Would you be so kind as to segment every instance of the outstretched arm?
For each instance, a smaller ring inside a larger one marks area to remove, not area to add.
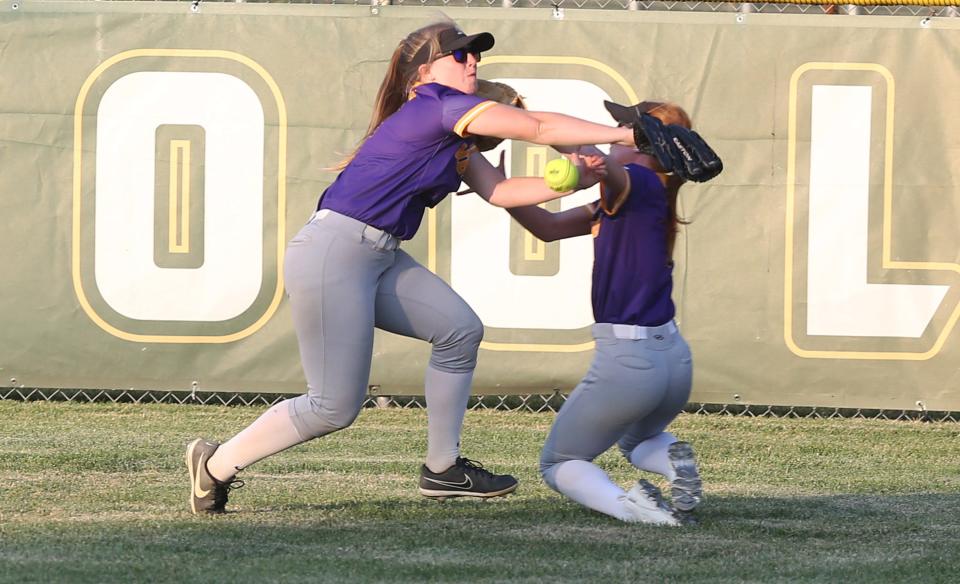
[[[462,179],[482,198],[492,205],[503,207],[515,207],[538,204],[575,192],[571,191],[562,193],[551,190],[540,177],[516,177],[509,179],[505,179],[501,171],[496,168],[482,155],[475,152],[471,157],[468,169]]]
[[[498,104],[480,113],[467,127],[467,133],[484,136],[492,136],[505,139],[515,139],[543,145],[567,145],[616,143],[633,146],[634,134],[630,128],[608,126],[557,113],[547,112],[532,112],[506,105]]]
[[[592,219],[594,212],[594,204],[588,204],[557,213],[553,213],[538,206],[521,207],[508,209],[509,213],[528,231],[540,240],[547,242],[589,234],[591,230]]]
[[[533,203],[527,205],[508,208],[508,212],[526,229],[542,241],[551,241],[590,233],[592,219],[595,209],[594,204],[582,206],[557,213],[553,213]],[[516,199],[529,198],[531,194],[544,194],[545,183],[539,177],[506,179],[504,169],[504,153],[501,152],[500,163],[496,168],[482,156],[478,156],[483,162],[470,162],[476,173],[474,180],[479,189],[473,188],[481,197],[491,203],[493,196],[508,196],[511,192],[520,194]],[[581,172],[581,183],[577,188],[585,188],[594,184],[603,176],[606,170],[600,157],[583,160],[577,157],[576,161]],[[547,189],[550,197],[554,198],[562,194]],[[525,189],[530,189],[525,198],[522,193]],[[498,194],[497,189],[503,189]]]
[[[549,188],[541,177],[514,177],[506,180],[503,171],[501,158],[501,168],[494,167],[482,154],[474,153],[471,157],[468,169],[463,176],[464,181],[483,199],[496,206],[510,208],[535,205],[571,194],[577,190],[593,186],[604,174],[603,161],[597,158],[591,158],[585,161],[578,158],[577,163],[580,170],[580,181],[576,189],[564,192],[557,192]]]

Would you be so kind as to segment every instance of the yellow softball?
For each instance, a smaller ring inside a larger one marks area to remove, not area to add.
[[[576,187],[579,181],[579,173],[577,167],[566,158],[560,158],[549,161],[545,168],[544,179],[549,188],[557,192],[564,192],[572,190]]]

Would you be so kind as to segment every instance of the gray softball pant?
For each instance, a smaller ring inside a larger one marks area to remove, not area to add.
[[[599,323],[592,326],[596,347],[594,358],[587,373],[560,409],[541,453],[540,472],[545,482],[555,490],[554,470],[558,464],[572,460],[591,461],[617,443],[622,454],[629,459],[630,454],[639,443],[664,431],[688,402],[692,383],[692,360],[689,348],[673,322],[656,327],[643,327]]]
[[[297,431],[304,440],[324,435],[349,426],[359,413],[367,393],[375,328],[427,341],[433,345],[430,366],[441,371],[466,374],[475,368],[483,326],[476,314],[450,286],[399,248],[399,240],[385,232],[329,210],[320,210],[288,244],[285,262],[285,281],[308,389],[307,394],[290,401],[289,412]]]

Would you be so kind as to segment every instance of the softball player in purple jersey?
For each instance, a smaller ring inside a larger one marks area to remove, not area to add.
[[[701,482],[691,446],[665,430],[688,401],[692,379],[691,353],[673,320],[676,311],[672,299],[672,252],[677,228],[676,197],[682,181],[664,173],[654,157],[630,147],[613,145],[608,158],[600,202],[554,214],[537,207],[510,210],[511,214],[538,238],[548,241],[594,232],[592,303],[596,321],[592,330],[597,350],[588,372],[560,409],[541,454],[540,467],[542,478],[553,489],[590,508],[625,521],[672,525],[693,520],[689,514],[702,499]],[[663,500],[658,488],[643,479],[626,492],[592,461],[615,444],[635,467],[665,476],[671,483],[672,506]],[[665,122],[691,126],[686,113],[676,105],[645,102],[638,107]]]
[[[496,206],[534,205],[562,195],[548,189],[539,177],[505,179],[473,146],[474,135],[523,140],[540,144],[635,143],[630,129],[596,124],[560,114],[527,111],[475,97],[479,56],[495,44],[490,33],[466,35],[450,21],[429,25],[408,35],[396,48],[379,92],[367,135],[351,157],[339,166],[343,171],[321,197],[316,214],[289,243],[285,264],[285,280],[308,388],[307,394],[277,404],[223,445],[199,438],[188,445],[186,457],[191,483],[191,508],[194,513],[223,513],[229,490],[241,484],[235,477],[238,471],[271,454],[349,426],[359,413],[367,392],[375,327],[432,343],[432,354],[424,377],[428,417],[428,452],[420,473],[419,492],[428,497],[470,496],[487,497],[509,494],[518,484],[512,476],[495,474],[459,454],[459,438],[484,326],[459,294],[400,248],[402,242],[414,237],[426,208],[435,206],[464,181]]]

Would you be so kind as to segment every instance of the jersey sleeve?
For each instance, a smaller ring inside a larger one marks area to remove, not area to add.
[[[496,102],[478,97],[474,95],[463,94],[459,92],[448,92],[441,96],[442,109],[441,122],[444,130],[454,133],[461,137],[468,137],[467,128],[472,121],[484,111],[496,105]]]

